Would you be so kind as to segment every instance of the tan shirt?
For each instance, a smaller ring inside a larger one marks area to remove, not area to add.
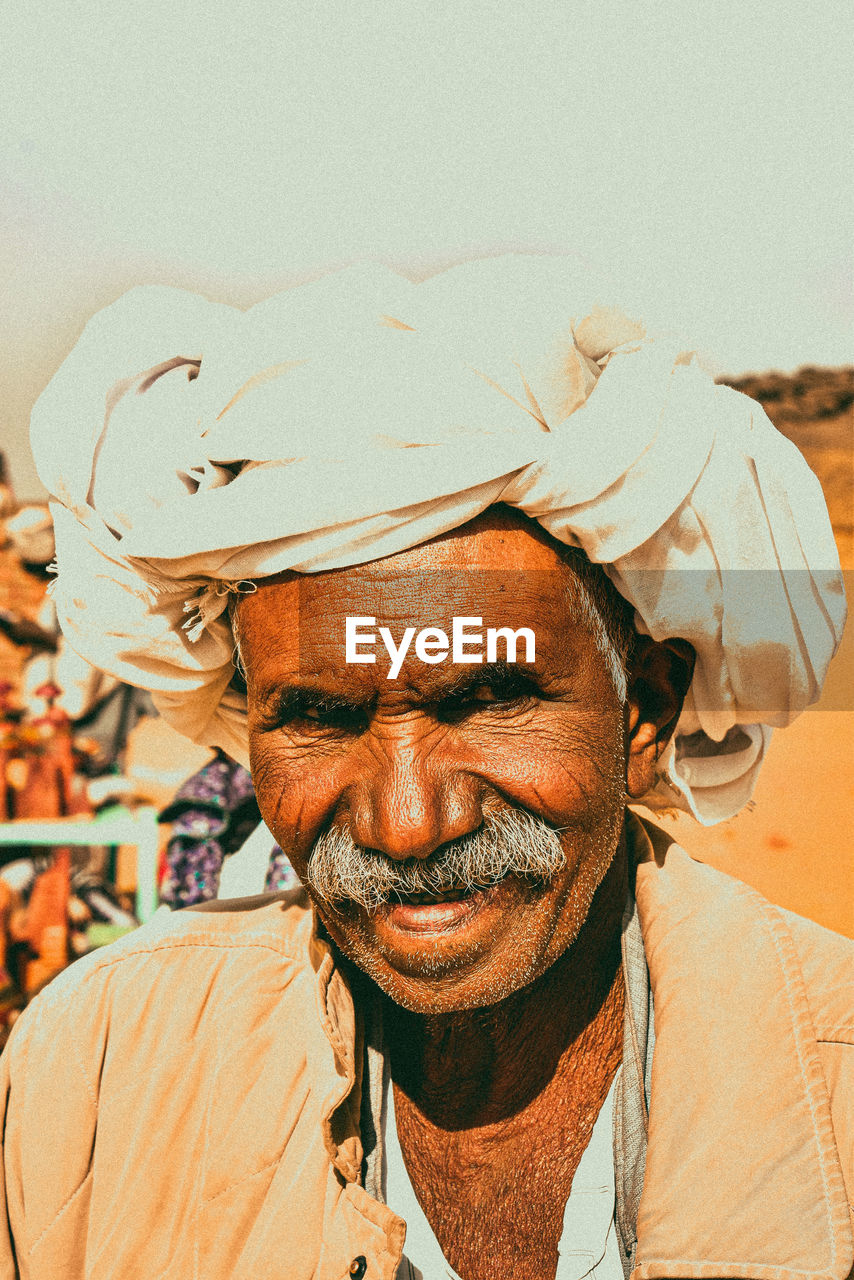
[[[342,1280],[350,1274],[392,1280],[403,1252],[405,1223],[360,1186],[363,1155],[360,1133],[362,1030],[349,988],[309,911],[283,895],[220,904],[220,911],[182,912],[154,922],[61,974],[20,1019],[0,1064],[7,1099],[3,1167],[9,1227],[0,1222],[0,1277],[45,1280]],[[854,948],[850,942],[768,904],[749,887],[693,862],[675,845],[657,861],[645,830],[633,819],[629,830],[638,857],[637,904],[654,995],[656,1024],[645,1182],[639,1210],[635,1279],[846,1280],[854,1263],[850,1195],[854,1180]]]

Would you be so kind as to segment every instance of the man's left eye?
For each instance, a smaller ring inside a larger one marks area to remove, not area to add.
[[[493,703],[514,701],[519,695],[511,692],[504,693],[500,693],[494,687],[485,684],[471,691],[467,700],[477,703]]]
[[[519,709],[531,701],[531,693],[517,688],[504,689],[486,683],[466,691],[465,695],[447,699],[440,708],[440,718],[449,721],[463,718],[467,715],[490,709],[511,711]]]

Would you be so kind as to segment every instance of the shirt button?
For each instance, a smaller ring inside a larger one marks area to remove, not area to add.
[[[359,1255],[351,1261],[348,1274],[356,1280],[362,1280],[366,1273],[367,1267],[367,1261],[364,1255]]]

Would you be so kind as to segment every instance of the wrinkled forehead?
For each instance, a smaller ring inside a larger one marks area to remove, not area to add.
[[[576,578],[562,556],[562,548],[532,520],[501,508],[493,508],[475,520],[419,546],[384,559],[314,575],[284,574],[258,582],[256,592],[241,597],[236,607],[236,629],[242,645],[248,641],[248,653],[285,627],[304,649],[318,639],[343,635],[346,618],[375,618],[377,626],[421,629],[435,627],[450,631],[455,617],[480,618],[484,627],[535,627],[546,645],[550,634],[565,631],[571,617],[566,589]]]

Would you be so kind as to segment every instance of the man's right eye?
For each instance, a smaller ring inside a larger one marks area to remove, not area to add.
[[[365,711],[361,708],[338,704],[317,704],[295,709],[285,722],[295,726],[307,728],[312,731],[323,729],[331,729],[351,733],[362,733],[368,726],[368,717]]]
[[[369,709],[343,700],[328,698],[307,697],[297,691],[287,691],[265,712],[259,713],[260,726],[264,732],[286,731],[296,735],[315,736],[324,733],[336,733],[361,734],[369,725]]]

